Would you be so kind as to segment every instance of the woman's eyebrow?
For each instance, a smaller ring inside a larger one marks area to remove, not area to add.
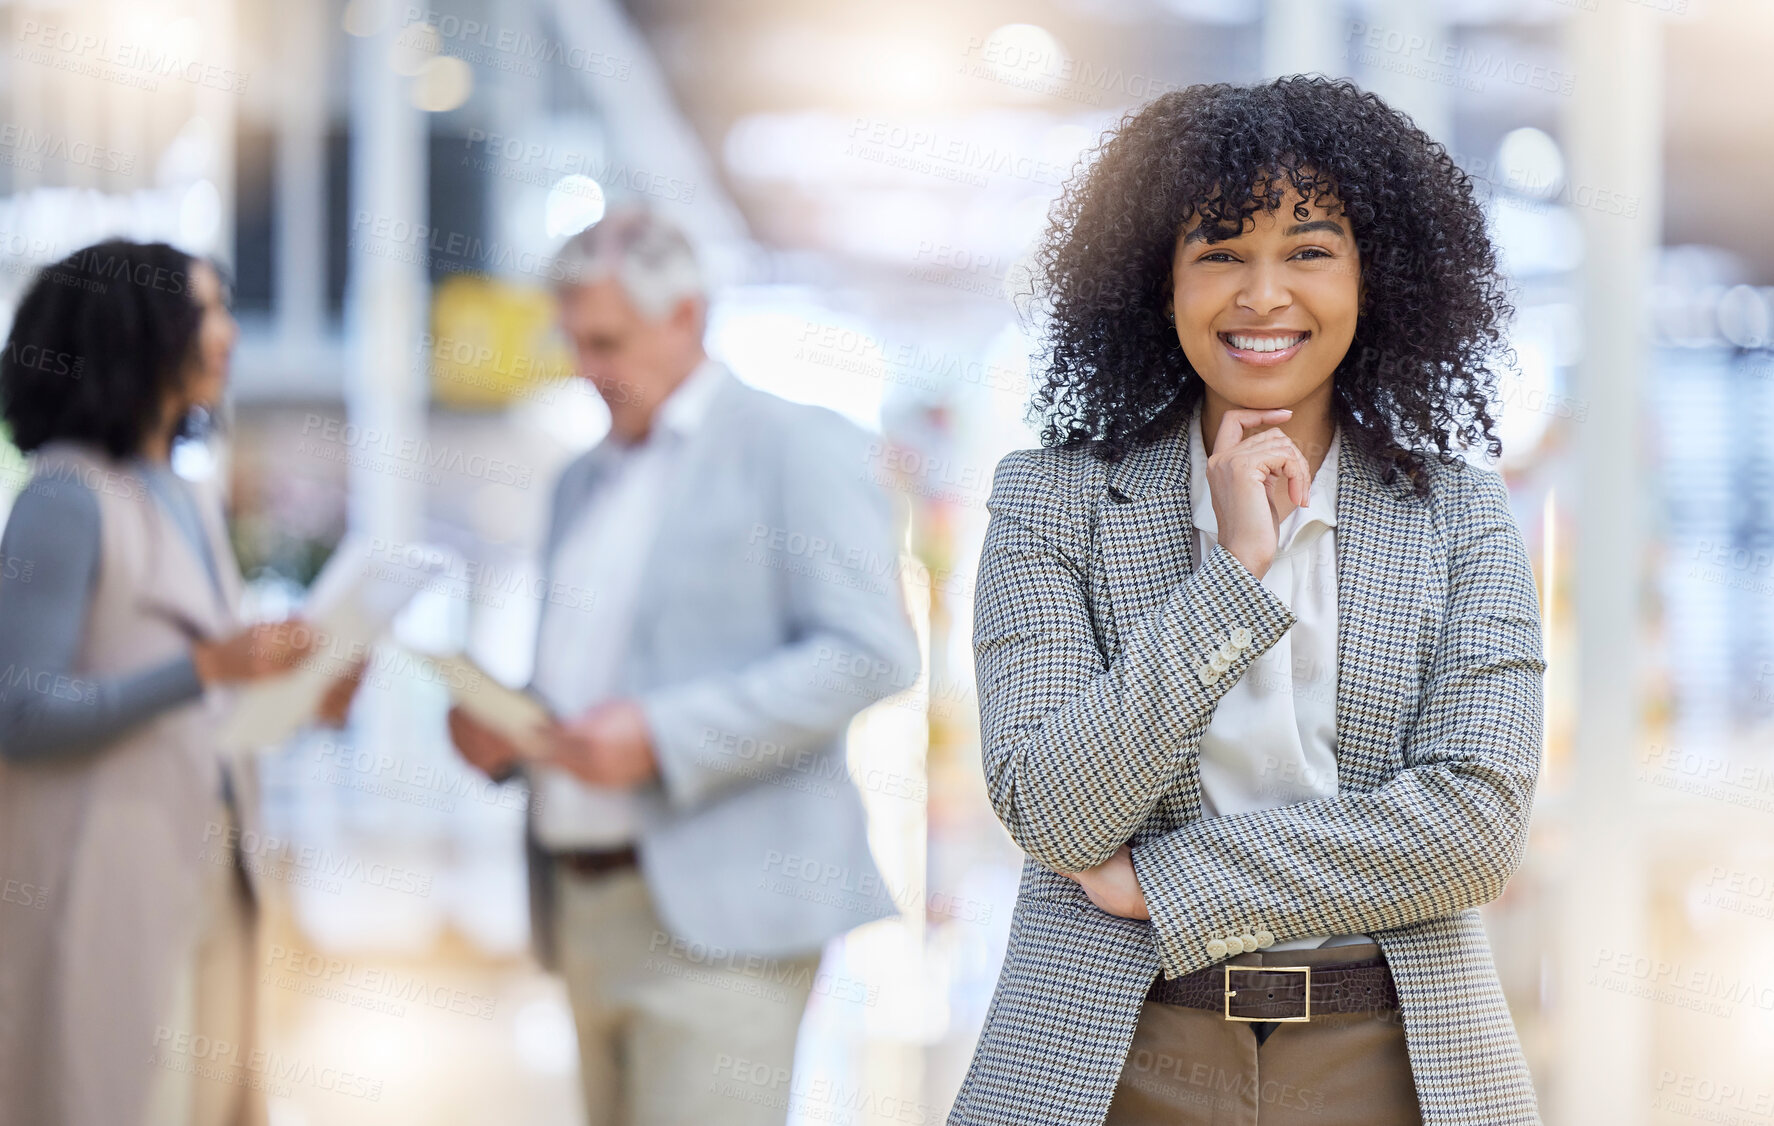
[[[1327,231],[1345,239],[1349,236],[1339,220],[1320,219],[1294,224],[1283,231],[1284,238],[1316,231]],[[1207,239],[1208,228],[1206,224],[1200,224],[1186,234],[1183,240],[1183,246]]]
[[[1347,238],[1347,233],[1340,221],[1325,219],[1321,219],[1296,224],[1283,231],[1284,237],[1288,237],[1320,230],[1333,233],[1340,237]]]

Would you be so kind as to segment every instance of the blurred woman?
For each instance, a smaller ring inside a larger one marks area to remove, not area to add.
[[[217,269],[167,245],[109,241],[85,248],[40,273],[20,302],[0,364],[0,412],[32,468],[0,538],[0,1005],[0,1124],[23,1126],[256,1123],[265,1120],[261,1058],[254,1059],[254,903],[249,874],[254,798],[250,769],[221,757],[214,734],[225,695],[210,689],[285,671],[313,647],[312,634],[297,623],[243,627],[239,617],[241,585],[217,494],[172,472],[172,446],[222,403],[236,328]]]

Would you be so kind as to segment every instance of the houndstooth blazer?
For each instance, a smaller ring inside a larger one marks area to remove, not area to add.
[[[1476,907],[1497,897],[1524,855],[1543,737],[1541,628],[1531,568],[1499,475],[1465,463],[1430,462],[1431,496],[1418,501],[1403,478],[1387,487],[1354,442],[1340,443],[1338,513],[1337,797],[1203,820],[1197,747],[1219,699],[1294,622],[1293,613],[1220,544],[1197,573],[1192,557],[1189,444],[1182,426],[1110,467],[1082,447],[1013,451],[996,467],[976,591],[974,634],[985,777],[997,815],[1026,854],[1003,970],[949,1124],[1097,1125],[1105,1116],[1149,984],[1220,962],[1227,936],[1371,933],[1396,976],[1413,1075],[1426,1124],[1538,1124],[1535,1095]],[[1099,911],[1065,872],[1099,865],[1127,842],[1152,920],[1128,920]]]

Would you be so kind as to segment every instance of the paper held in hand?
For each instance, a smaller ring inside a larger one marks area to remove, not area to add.
[[[384,550],[368,537],[349,535],[340,543],[311,588],[301,616],[319,635],[318,644],[305,661],[288,673],[243,685],[234,691],[232,706],[220,729],[220,746],[228,752],[247,753],[275,747],[313,719],[331,683],[350,672],[354,662],[369,657],[373,646],[403,607],[446,566],[449,555],[444,549],[410,545],[399,553]]]
[[[460,708],[472,718],[504,737],[526,758],[542,758],[549,750],[537,729],[555,719],[547,705],[535,694],[503,684],[465,654],[447,655],[413,654],[417,659],[430,662],[436,670],[438,682],[447,687],[453,705]]]

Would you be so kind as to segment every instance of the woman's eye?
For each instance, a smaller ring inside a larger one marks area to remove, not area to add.
[[[1217,251],[1204,254],[1197,260],[1201,262],[1232,261],[1236,260],[1227,252]],[[1303,255],[1309,255],[1316,258],[1329,257],[1334,256],[1320,248],[1314,247],[1307,247],[1293,255],[1296,259]]]

